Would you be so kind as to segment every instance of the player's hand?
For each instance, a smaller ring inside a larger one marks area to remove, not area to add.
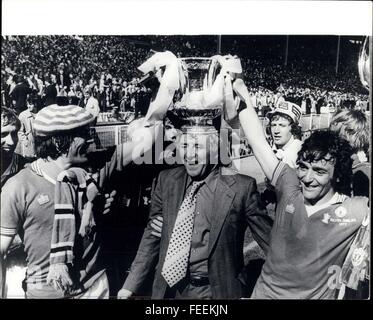
[[[118,292],[117,297],[119,299],[129,299],[133,294],[133,292],[123,288]]]
[[[244,82],[241,78],[236,78],[232,85],[234,92],[238,95],[241,100],[247,103],[250,96],[248,91],[247,87]]]
[[[49,284],[53,286],[55,290],[66,292],[69,292],[72,286],[73,286],[73,282],[70,276],[69,271],[67,265],[60,263],[58,264],[54,264],[50,266],[50,269],[47,278],[47,284]]]
[[[163,224],[163,217],[159,215],[152,219],[150,225],[153,229],[151,233],[153,235],[157,237],[161,237],[162,230]]]
[[[116,190],[114,190],[109,194],[105,194],[105,202],[103,214],[106,214],[110,212],[111,211],[111,207],[114,201],[115,197],[117,193]]]

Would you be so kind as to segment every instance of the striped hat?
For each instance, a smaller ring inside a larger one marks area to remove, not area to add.
[[[267,116],[270,120],[273,115],[278,114],[284,114],[290,117],[294,122],[298,124],[300,120],[302,114],[302,110],[301,109],[297,104],[287,101],[282,101],[277,104],[277,105],[273,111],[267,113]]]
[[[94,119],[94,117],[84,109],[78,106],[74,105],[59,106],[55,104],[46,107],[39,111],[36,116],[34,122],[34,128],[35,134],[42,137],[46,137],[67,132],[78,128],[86,126],[91,123]]]

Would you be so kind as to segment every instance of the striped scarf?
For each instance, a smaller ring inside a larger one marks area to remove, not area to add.
[[[71,168],[58,174],[55,184],[55,210],[52,234],[50,257],[50,264],[47,279],[47,283],[52,284],[55,288],[63,291],[68,294],[73,287],[74,284],[70,275],[69,268],[73,263],[74,255],[74,246],[76,239],[79,222],[80,224],[78,233],[82,238],[89,233],[91,229],[95,224],[93,214],[93,201],[99,193],[98,189],[94,181],[86,171],[80,168]],[[77,216],[80,221],[76,220]]]
[[[92,202],[98,194],[98,189],[94,181],[84,169],[78,168],[72,168],[62,172],[58,175],[55,187],[55,210],[51,246],[50,261],[51,265],[59,263],[69,264],[73,262],[73,249],[76,236],[77,225],[76,214],[82,206],[85,199],[87,201],[82,212],[79,233],[83,238],[88,232],[91,226],[95,226],[92,209]],[[83,198],[77,197],[78,192],[83,192]]]

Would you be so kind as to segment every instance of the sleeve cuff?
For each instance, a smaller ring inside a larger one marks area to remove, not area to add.
[[[137,286],[135,278],[132,273],[131,271],[128,275],[122,288],[127,290],[131,291],[131,292],[136,294],[136,293],[138,289],[138,284]]]
[[[15,228],[0,227],[0,235],[5,236],[9,236],[9,237],[13,236],[17,234],[17,229]]]

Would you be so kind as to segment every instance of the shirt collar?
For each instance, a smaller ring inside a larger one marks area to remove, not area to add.
[[[332,205],[344,202],[348,197],[346,195],[335,192],[335,193],[331,199],[325,203],[324,204],[312,206],[306,205],[305,206],[308,216],[310,216],[315,213]]]
[[[217,165],[208,175],[204,180],[203,180],[211,192],[215,192],[217,184],[217,182],[219,174],[219,168]],[[187,183],[187,188],[189,188],[193,181],[190,176],[188,176]]]
[[[42,159],[38,159],[31,164],[31,169],[37,174],[44,177],[47,180],[54,184],[55,184],[57,180],[57,176],[63,171],[54,161],[49,161]]]

